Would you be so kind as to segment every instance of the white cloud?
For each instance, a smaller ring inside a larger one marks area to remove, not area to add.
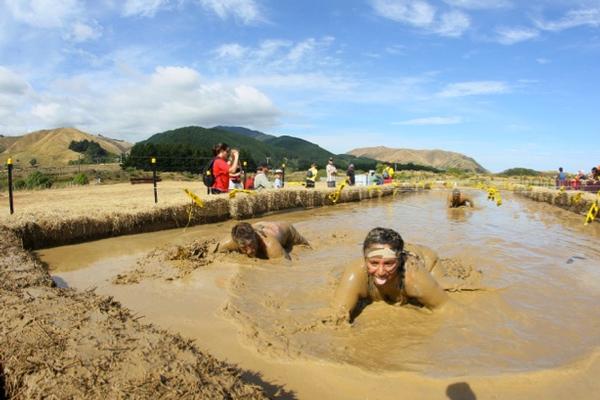
[[[203,7],[213,12],[222,19],[226,19],[232,17],[246,24],[249,24],[263,21],[264,19],[255,0],[198,0]]]
[[[135,16],[152,17],[158,12],[160,8],[164,7],[170,0],[126,0],[123,6],[123,16]]]
[[[0,94],[4,95],[8,95],[21,96],[26,94],[30,87],[27,81],[11,70],[5,67],[0,66]]]
[[[426,27],[432,24],[434,20],[436,9],[427,2],[419,0],[414,1],[408,0],[372,0],[371,3],[376,13],[385,18],[419,27]]]
[[[5,132],[22,133],[30,130],[61,126],[74,126],[93,133],[100,132],[134,140],[146,138],[149,134],[186,125],[214,126],[220,124],[233,124],[261,128],[267,128],[273,126],[281,114],[266,94],[251,85],[204,81],[196,69],[174,66],[159,66],[150,75],[139,75],[126,81],[119,80],[119,73],[97,75],[91,74],[54,82],[47,90],[23,97],[27,101],[3,107],[0,100],[0,114],[11,116],[0,121],[0,129]],[[26,93],[29,86],[21,79],[21,85],[4,88],[10,92]],[[0,77],[14,78],[2,68]]]
[[[490,9],[510,7],[513,4],[507,0],[442,0],[446,3],[452,6],[461,8],[470,9]]]
[[[458,124],[462,123],[462,118],[457,116],[453,116],[445,117],[436,116],[434,117],[430,117],[413,119],[394,123],[392,124],[397,125],[412,125],[416,126],[437,125],[449,125]]]
[[[78,21],[73,24],[71,33],[68,36],[68,38],[76,42],[84,42],[90,40],[98,39],[102,34],[102,28],[96,23],[88,24]]]
[[[521,42],[537,38],[540,32],[534,29],[526,28],[515,28],[501,27],[496,29],[497,37],[497,41],[502,44],[506,45],[510,45]]]
[[[462,12],[455,10],[441,15],[438,26],[433,30],[437,33],[443,36],[454,37],[459,37],[469,28],[470,24],[470,20],[468,16]]]
[[[509,86],[505,82],[499,81],[470,81],[468,82],[463,82],[448,84],[442,91],[437,94],[440,97],[458,97],[476,95],[499,94],[510,92]]]
[[[549,59],[543,58],[537,58],[536,61],[537,62],[542,65],[547,64],[551,62]]]
[[[219,47],[214,51],[217,55],[218,58],[232,59],[239,59],[243,57],[246,53],[248,49],[236,43],[231,43],[225,44]]]
[[[382,17],[418,28],[423,29],[427,32],[449,37],[460,37],[470,26],[470,18],[463,12],[456,10],[438,14],[436,8],[423,0],[371,0],[371,4],[376,14]]]
[[[329,47],[333,42],[335,38],[329,37],[325,37],[319,40],[312,38],[310,38],[298,43],[291,48],[287,56],[288,60],[294,63],[297,63],[303,60],[309,54],[314,53],[317,49],[321,49]]]
[[[539,29],[551,31],[560,31],[571,28],[582,26],[600,27],[600,7],[590,8],[569,11],[563,18],[555,21],[547,21],[539,20],[535,22]]]
[[[14,19],[32,26],[42,28],[59,28],[64,26],[68,20],[70,20],[81,11],[77,0],[5,0],[6,7]]]

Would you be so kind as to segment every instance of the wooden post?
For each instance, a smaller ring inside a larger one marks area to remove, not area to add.
[[[156,158],[152,156],[151,161],[153,172],[153,180],[154,196],[154,200],[156,204],[157,202],[157,182],[156,163]]]
[[[282,174],[281,183],[281,187],[282,189],[285,185],[285,170],[286,164],[284,163],[282,163]]]
[[[12,177],[13,165],[12,158],[8,158],[7,162],[8,176],[8,180],[9,200],[10,214],[14,213],[13,192],[13,181]]]

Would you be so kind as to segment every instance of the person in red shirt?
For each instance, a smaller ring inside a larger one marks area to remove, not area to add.
[[[229,188],[230,173],[233,173],[237,170],[239,161],[239,152],[235,149],[230,149],[228,145],[224,143],[218,143],[213,148],[214,161],[212,170],[215,180],[214,184],[211,188],[211,193],[215,194],[226,193]],[[227,161],[231,152],[232,158],[230,163]]]

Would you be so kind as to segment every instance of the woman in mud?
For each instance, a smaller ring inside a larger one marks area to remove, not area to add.
[[[224,240],[217,245],[215,252],[224,252],[237,251],[248,256],[265,259],[285,257],[290,259],[289,253],[294,245],[301,244],[309,246],[309,242],[301,235],[297,231],[292,225],[284,222],[258,222],[252,225],[246,222],[242,222],[235,225],[232,229],[231,234],[231,238]]]
[[[335,294],[333,305],[337,318],[349,320],[356,316],[360,300],[373,301],[385,301],[390,304],[402,305],[408,303],[416,303],[432,309],[442,306],[447,300],[448,296],[438,284],[429,271],[437,261],[437,257],[433,251],[413,245],[414,252],[406,251],[402,237],[395,230],[379,227],[371,230],[365,239],[363,245],[363,260],[347,267]]]
[[[470,197],[465,195],[461,193],[459,189],[454,189],[448,199],[449,206],[450,208],[467,207],[474,207],[474,202]]]

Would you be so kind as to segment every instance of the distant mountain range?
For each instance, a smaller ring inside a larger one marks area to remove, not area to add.
[[[31,159],[35,159],[39,165],[61,166],[69,163],[69,161],[75,161],[79,159],[80,154],[69,149],[71,141],[81,141],[86,140],[95,142],[108,152],[117,155],[128,152],[133,145],[127,142],[98,135],[92,135],[73,128],[59,128],[57,129],[36,131],[22,136],[0,136],[0,162],[4,164],[10,156],[16,164],[19,163],[24,165],[29,164]]]
[[[311,162],[316,162],[321,169],[326,165],[328,158],[333,157],[338,168],[344,169],[352,162],[358,170],[374,169],[378,160],[406,165],[410,164],[446,170],[452,168],[469,171],[486,172],[484,168],[473,159],[462,154],[439,150],[425,150],[393,149],[384,146],[354,149],[346,154],[335,154],[314,143],[292,136],[276,136],[238,126],[218,126],[211,128],[189,126],[155,134],[145,140],[134,145],[117,139],[111,139],[101,135],[92,135],[73,128],[63,128],[37,131],[21,136],[0,136],[0,162],[4,164],[10,155],[17,163],[25,164],[35,157],[39,165],[48,165],[59,166],[77,160],[80,154],[69,149],[70,142],[87,140],[97,142],[103,149],[113,154],[131,153],[126,166],[148,168],[150,158],[156,156],[159,161],[157,166],[164,170],[185,170],[194,172],[201,170],[206,160],[212,157],[211,149],[216,143],[225,142],[231,147],[240,149],[242,160],[247,161],[250,168],[267,161],[272,167],[278,167],[284,163],[295,169],[307,169]]]
[[[454,169],[484,173],[488,171],[472,158],[459,153],[440,150],[418,150],[390,148],[383,146],[358,148],[347,153],[359,157],[368,157],[387,162],[404,164],[413,163],[413,164],[431,166],[442,170]]]

